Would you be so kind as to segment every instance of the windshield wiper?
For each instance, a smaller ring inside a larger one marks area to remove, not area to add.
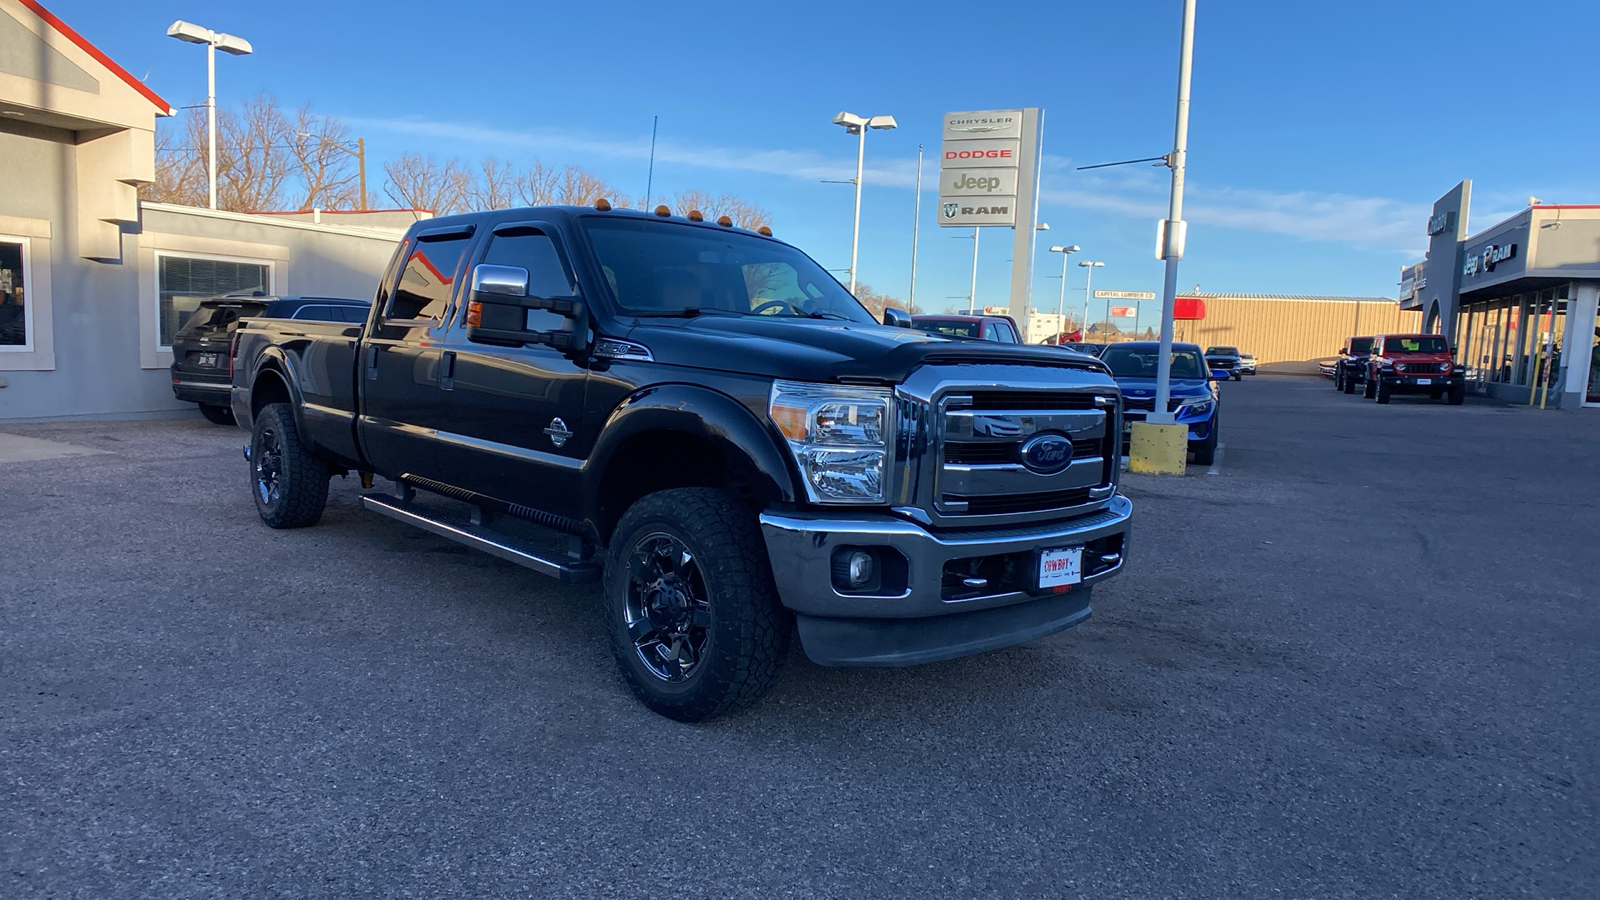
[[[703,315],[731,315],[735,316],[742,315],[736,311],[717,308],[690,307],[679,310],[673,310],[657,312],[639,312],[635,315],[649,317],[693,318]]]

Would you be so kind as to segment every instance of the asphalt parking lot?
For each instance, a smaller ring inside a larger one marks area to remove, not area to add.
[[[1073,631],[1007,651],[908,670],[827,670],[794,655],[771,696],[755,709],[701,726],[677,725],[639,707],[614,671],[595,597],[358,509],[356,484],[339,481],[321,527],[277,533],[259,524],[244,485],[243,433],[199,420],[9,426],[0,431],[79,447],[81,455],[0,462],[0,897],[802,896],[1303,897],[1593,897],[1600,880],[1600,411],[1545,413],[1472,402],[1462,408],[1402,397],[1387,407],[1335,393],[1325,379],[1263,376],[1223,387],[1223,465],[1182,479],[1126,478],[1138,510],[1130,570],[1095,593],[1095,618]]]

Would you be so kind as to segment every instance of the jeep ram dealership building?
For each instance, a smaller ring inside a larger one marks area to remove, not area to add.
[[[369,298],[406,225],[394,212],[268,216],[140,202],[138,188],[155,180],[154,120],[173,113],[171,105],[33,0],[0,0],[0,209],[0,420],[160,413],[194,408],[175,399],[170,385],[171,339],[201,297],[242,289]]]
[[[1600,206],[1533,205],[1473,236],[1466,233],[1472,182],[1463,181],[1436,202],[1426,228],[1430,239],[1426,261],[1402,270],[1400,306],[1423,312],[1426,329],[1446,333],[1467,371],[1469,391],[1500,399],[1567,409],[1600,404]]]

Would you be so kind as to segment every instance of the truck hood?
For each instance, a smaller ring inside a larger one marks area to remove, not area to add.
[[[950,338],[911,329],[894,328],[877,324],[787,317],[705,315],[690,319],[639,319],[624,339],[645,345],[660,362],[719,371],[816,382],[846,380],[857,383],[899,384],[920,366],[932,364],[1006,364],[1039,365],[1104,373],[1104,366],[1094,357],[1057,348]]]

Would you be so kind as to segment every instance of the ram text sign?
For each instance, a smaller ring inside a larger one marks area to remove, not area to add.
[[[1020,168],[1023,163],[1024,114],[1022,110],[992,110],[987,111],[947,113],[943,119],[938,221],[941,226],[964,227],[989,226],[1014,226],[1017,221]]]

